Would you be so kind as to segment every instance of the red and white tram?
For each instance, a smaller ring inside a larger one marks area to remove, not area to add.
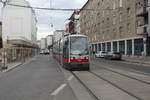
[[[90,62],[89,50],[88,37],[84,35],[78,34],[72,34],[74,35],[69,35],[65,36],[59,41],[55,43],[54,42],[53,49],[53,54],[56,59],[60,62],[63,67],[69,70],[89,70]]]

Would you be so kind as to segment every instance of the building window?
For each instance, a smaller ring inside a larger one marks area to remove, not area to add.
[[[127,8],[127,15],[130,16],[131,14],[131,8]]]
[[[122,20],[122,13],[120,13],[119,18],[120,23]]]
[[[119,52],[123,54],[125,54],[125,41],[119,41]]]
[[[123,27],[121,27],[123,26],[119,27],[119,33],[121,37],[123,32]]]
[[[136,27],[143,26],[142,22],[140,21],[142,20],[137,20],[136,25],[138,26]]]
[[[129,22],[127,25],[127,32],[131,32],[131,26]]]
[[[95,34],[95,42],[97,38],[97,37]]]
[[[114,14],[113,19],[113,24],[116,24],[116,16]]]
[[[114,1],[113,5],[113,9],[116,9],[116,3]]]
[[[103,9],[103,17],[105,17],[105,11]]]
[[[98,2],[98,7],[100,4],[100,2]]]
[[[115,42],[117,41],[113,42],[113,51],[116,52],[117,52],[117,42]]]
[[[105,51],[106,50],[105,46],[106,47],[104,42],[103,44],[102,42],[102,51]]]
[[[101,44],[98,44],[99,50],[99,51],[103,51],[101,49]]]
[[[111,43],[109,41],[107,44],[107,52],[110,52],[111,50]]]
[[[120,7],[124,6],[121,4],[123,4],[122,0],[119,0],[119,7]]]
[[[115,28],[114,30],[113,28],[113,32],[116,32]]]
[[[101,14],[98,12],[97,15],[98,16]]]
[[[135,39],[134,44],[135,49],[134,47],[135,56],[136,55],[140,56],[141,54],[144,50],[143,39]]]
[[[101,22],[104,23],[104,20]]]
[[[132,55],[132,40],[127,40],[127,55]]]
[[[109,21],[109,18],[107,18],[107,21]]]

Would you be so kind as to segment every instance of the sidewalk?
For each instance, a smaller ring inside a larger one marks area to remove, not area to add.
[[[125,61],[135,63],[145,64],[150,65],[150,57],[138,56],[122,56],[122,59]]]
[[[22,62],[13,62],[15,63],[11,63],[7,64],[8,68],[4,70],[1,70],[0,73],[4,72],[8,72],[9,71],[22,64]]]

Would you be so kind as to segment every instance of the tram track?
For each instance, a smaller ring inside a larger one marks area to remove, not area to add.
[[[102,80],[106,82],[116,88],[122,91],[132,97],[136,99],[137,100],[145,100],[143,99],[128,91],[117,85],[110,81],[99,75],[92,71],[86,71],[89,73],[97,77],[97,78]],[[79,76],[78,76],[73,72],[71,72],[76,79],[83,85],[88,92],[94,99],[95,100],[102,100],[104,99],[99,99],[97,95],[96,97],[96,93],[95,95],[90,88],[82,81],[84,80],[81,80]],[[80,72],[79,71],[79,73],[80,73]]]
[[[110,81],[99,75],[91,71],[87,71],[92,74],[105,81],[115,87],[126,93],[131,96],[137,99],[138,100],[143,100],[143,99],[139,97],[128,91],[124,89]]]
[[[129,68],[131,69],[127,68],[129,69],[123,69],[126,70],[130,70],[130,72],[137,73],[137,74],[141,74],[145,75],[150,76],[150,74],[148,73],[144,73],[144,72],[133,69]],[[103,63],[104,64],[106,65],[104,66],[108,66],[113,67],[113,66],[109,64]],[[96,65],[95,62],[96,64],[99,60],[96,59],[97,62],[96,63],[93,59],[94,63],[91,64]],[[125,62],[121,62],[121,63],[130,64],[130,63]],[[131,64],[133,64],[132,62]],[[119,67],[120,67],[120,66],[119,65]]]
[[[88,89],[88,86],[75,74],[72,70],[71,73],[83,86],[87,91],[93,98],[95,100],[100,100],[92,91],[89,87]]]
[[[106,77],[103,77],[105,76],[99,74],[95,71],[93,70],[89,70],[91,71],[84,71],[86,74],[86,72],[90,74],[91,74],[99,79],[104,81],[111,85],[113,87],[120,90],[121,91],[128,95],[136,100],[145,100],[144,98],[137,94],[132,91],[129,90],[124,87],[121,86],[110,80]],[[73,71],[71,71],[71,74],[78,80],[81,85],[82,83],[82,85],[87,91],[91,97],[95,100],[105,100],[100,97],[103,97],[103,95],[97,95],[97,92],[93,91],[93,88],[92,90],[90,86],[89,88],[89,85],[83,80],[82,79],[80,75],[80,74],[78,76],[78,73],[81,73],[83,72],[77,71],[77,73]],[[134,80],[140,82],[144,85],[144,84],[149,85],[150,85],[150,83],[143,80],[138,79],[134,77],[124,74],[121,73],[117,71],[112,70],[114,69],[110,70],[112,69],[110,68],[111,69],[103,67],[98,67],[101,68],[104,70],[108,71],[112,73],[114,73],[119,76],[121,76]],[[91,63],[93,64],[91,65],[99,66],[99,65]]]
[[[115,71],[111,69],[104,67],[99,66],[96,64],[91,63],[93,64],[91,65],[95,65],[98,66],[98,67],[111,72],[118,74],[131,79],[138,81],[145,84],[150,85],[150,82],[147,82],[143,80],[137,78],[124,74],[121,73],[117,71]],[[142,73],[138,73],[136,74],[140,74]],[[131,70],[131,72],[132,72],[132,71]],[[133,73],[134,73],[134,72],[133,71]],[[136,72],[135,71],[135,73],[136,73]]]

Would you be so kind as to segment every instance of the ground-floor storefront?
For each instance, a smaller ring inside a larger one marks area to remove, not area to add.
[[[113,51],[123,53],[121,54],[126,55],[141,56],[150,56],[150,38],[149,36],[146,40],[146,42],[144,38],[133,38],[131,39],[117,40],[104,42],[92,44],[92,52],[96,53],[100,51],[104,51],[108,52]]]

